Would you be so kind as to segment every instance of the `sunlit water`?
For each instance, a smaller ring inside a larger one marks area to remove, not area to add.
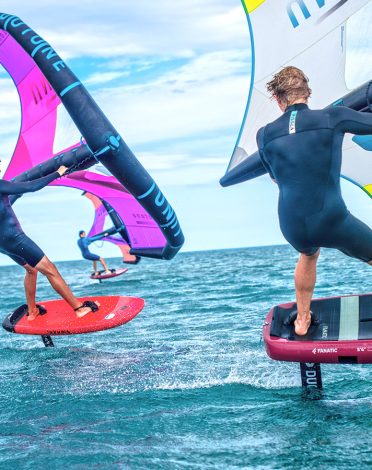
[[[1,379],[0,468],[149,469],[254,469],[310,468],[315,469],[371,469],[372,431],[372,387],[370,365],[323,365],[324,397],[318,401],[305,400],[301,395],[298,364],[274,362],[266,356],[261,338],[261,327],[265,316],[272,305],[294,299],[293,272],[297,254],[287,246],[179,254],[172,262],[145,260],[122,276],[100,284],[88,278],[90,265],[86,262],[58,263],[60,270],[77,295],[94,295],[117,294],[146,298],[146,307],[132,322],[113,330],[86,335],[54,337],[55,348],[45,348],[39,338],[2,332],[0,339]],[[371,291],[370,280],[371,268],[329,249],[321,255],[316,293],[318,297]],[[23,270],[16,266],[0,268],[2,317],[24,301],[22,286]],[[39,279],[38,300],[55,297],[45,280]],[[120,259],[112,259],[110,265],[120,267]]]

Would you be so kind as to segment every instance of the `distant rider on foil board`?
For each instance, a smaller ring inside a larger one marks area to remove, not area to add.
[[[90,252],[88,245],[99,239],[103,236],[95,237],[96,236],[91,237],[87,237],[84,230],[79,230],[79,239],[77,243],[81,251],[83,258],[89,260],[93,262],[93,266],[94,274],[97,275],[100,273],[97,270],[97,261],[100,261],[105,270],[104,274],[113,274],[108,268],[106,263],[104,259],[98,255]]]
[[[45,313],[45,309],[36,305],[36,293],[37,273],[40,272],[45,275],[53,288],[71,307],[76,313],[79,318],[93,311],[98,311],[99,303],[87,301],[82,304],[73,294],[56,267],[45,255],[43,251],[24,233],[18,220],[11,206],[9,199],[9,195],[21,195],[25,193],[38,191],[47,185],[55,179],[64,175],[67,170],[66,166],[60,166],[58,170],[44,177],[27,182],[12,182],[0,179],[0,252],[7,255],[20,265],[25,268],[26,272],[24,283],[25,292],[28,309],[28,320],[33,320],[41,313]]]
[[[341,195],[340,178],[342,155],[342,144],[345,133],[364,135],[372,134],[372,114],[359,112],[342,106],[337,106],[321,110],[309,110],[307,103],[311,93],[306,76],[299,68],[289,66],[277,73],[267,85],[267,90],[276,101],[283,115],[257,132],[257,142],[262,163],[279,188],[279,218],[281,230],[287,241],[301,254],[295,270],[295,282],[297,306],[297,318],[295,322],[295,334],[306,335],[311,323],[310,304],[316,281],[316,266],[321,247],[335,248],[350,256],[372,265],[372,230],[349,212]]]

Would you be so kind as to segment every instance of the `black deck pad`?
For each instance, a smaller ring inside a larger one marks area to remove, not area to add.
[[[14,327],[19,320],[24,316],[28,314],[27,313],[28,308],[27,304],[24,304],[19,307],[13,312],[8,315],[7,316],[4,320],[2,325],[4,329],[10,332],[14,332]]]
[[[18,321],[22,319],[25,315],[28,316],[28,308],[27,304],[23,304],[5,318],[3,322],[3,328],[9,332],[13,332],[14,331],[14,327],[17,323]],[[39,310],[39,314],[40,316],[44,315],[48,312],[47,311],[42,305],[38,304],[36,304],[36,306]]]
[[[311,310],[314,315],[312,323],[306,336],[297,336],[294,331],[294,320],[296,315],[297,307],[295,302],[290,308],[285,308],[279,305],[274,308],[272,321],[270,331],[270,336],[280,337],[288,340],[301,341],[336,341],[340,340],[340,330],[341,302],[348,298],[334,297],[333,298],[319,299],[311,301]],[[351,296],[356,303],[359,298],[359,307],[355,317],[357,325],[352,325],[357,328],[358,334],[355,340],[363,340],[372,339],[372,294],[357,296]],[[346,312],[346,316],[350,315]]]

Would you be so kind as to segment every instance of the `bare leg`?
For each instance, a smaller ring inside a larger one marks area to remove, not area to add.
[[[96,273],[97,273],[97,262],[95,261],[93,261],[93,272]]]
[[[45,256],[44,256],[41,261],[37,264],[35,268],[47,277],[48,280],[55,291],[74,309],[75,309],[82,305],[82,302],[75,297],[70,289],[62,277],[54,264]],[[83,307],[78,311],[77,316],[79,317],[83,316],[91,311],[90,307]]]
[[[109,270],[105,261],[103,258],[100,258],[99,260],[103,266],[106,272],[106,273],[110,273],[110,270]]]
[[[33,320],[39,315],[39,311],[36,305],[36,291],[37,275],[38,271],[27,263],[24,267],[26,271],[24,282],[25,294],[28,307],[28,320]]]
[[[372,260],[367,263],[370,265],[372,265]]]
[[[295,322],[295,333],[298,335],[306,335],[311,323],[310,304],[314,289],[316,280],[316,266],[320,251],[319,249],[314,255],[308,256],[301,254],[295,270],[295,283],[297,307],[297,318]]]

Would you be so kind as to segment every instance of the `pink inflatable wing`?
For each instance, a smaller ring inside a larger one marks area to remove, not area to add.
[[[129,245],[133,249],[150,250],[163,248],[166,243],[165,239],[157,224],[152,218],[123,186],[112,176],[107,176],[87,171],[79,171],[71,174],[67,177],[54,181],[52,185],[67,186],[86,191],[100,198],[108,203],[115,211],[119,217],[125,231],[123,240],[127,233]],[[97,226],[92,229],[98,233],[103,230],[102,217],[99,217]],[[119,231],[119,226],[115,228]]]
[[[20,181],[32,180],[53,172],[61,165],[65,165],[74,173],[53,184],[71,187],[88,192],[99,198],[107,211],[113,210],[116,232],[112,231],[112,241],[122,246],[122,241],[130,245],[132,255],[169,259],[173,258],[185,241],[175,213],[155,182],[139,162],[124,141],[82,84],[52,47],[19,18],[11,14],[0,13],[0,62],[12,77],[18,92],[21,106],[21,125],[17,144],[4,178]],[[58,142],[55,131],[59,128],[60,110],[64,110],[82,137],[82,143],[72,145],[57,154],[53,151]],[[113,176],[108,177],[86,170],[98,161],[106,167]],[[96,230],[101,221],[96,218],[92,230]]]
[[[84,191],[83,195],[92,202],[94,209],[94,219],[93,224],[88,234],[88,237],[92,237],[101,233],[102,235],[101,241],[109,242],[117,246],[121,252],[123,258],[123,262],[130,264],[136,264],[140,261],[140,257],[130,254],[129,235],[119,215],[107,202],[88,192]],[[107,222],[111,224],[112,228],[104,229]]]
[[[0,30],[0,62],[12,78],[17,88],[21,107],[21,125],[18,140],[12,158],[11,163],[4,175],[5,179],[9,180],[28,169],[53,156],[53,144],[55,135],[57,114],[57,106],[61,103],[59,98],[33,60],[23,49],[7,32]]]

